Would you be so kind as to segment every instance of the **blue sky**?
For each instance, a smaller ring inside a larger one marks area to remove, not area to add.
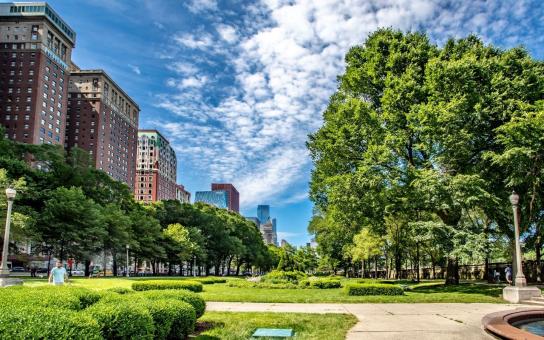
[[[461,37],[474,32],[486,41],[505,48],[523,45],[538,59],[544,57],[544,6],[541,1],[475,0],[454,1],[386,0],[264,0],[260,1],[178,0],[104,0],[82,1],[52,0],[50,4],[78,33],[73,59],[81,68],[103,68],[141,105],[140,127],[157,128],[168,138],[176,150],[178,159],[178,180],[192,192],[209,189],[211,181],[232,182],[240,191],[242,214],[255,217],[257,204],[271,204],[271,216],[278,218],[278,237],[297,245],[310,241],[305,228],[313,210],[307,194],[311,164],[305,145],[306,135],[320,127],[322,110],[336,87],[336,76],[344,71],[343,57],[350,46],[362,43],[369,33],[380,27],[426,31],[439,45],[449,37]]]

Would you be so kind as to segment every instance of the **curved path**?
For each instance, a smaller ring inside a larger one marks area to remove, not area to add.
[[[516,308],[521,305],[509,304],[467,303],[418,303],[406,304],[402,303],[366,304],[316,304],[294,303],[253,303],[231,302],[207,302],[207,311],[249,312],[273,312],[286,313],[290,312],[303,313],[347,313],[355,315],[359,321],[348,333],[346,339],[350,340],[361,339],[391,339],[413,340],[457,339],[464,340],[495,339],[481,329],[481,320],[483,316],[489,313]]]

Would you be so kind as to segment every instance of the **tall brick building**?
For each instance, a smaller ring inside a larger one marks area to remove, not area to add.
[[[175,152],[166,139],[156,130],[138,130],[138,136],[137,167],[135,186],[135,200],[142,201],[148,203],[163,200],[175,200],[177,196],[176,174],[177,172],[177,161]]]
[[[46,2],[30,2],[28,3],[0,3],[0,124],[6,128],[6,137],[21,142],[32,144],[48,143],[64,145],[69,71],[72,50],[75,46],[76,34]]]
[[[104,171],[115,179],[127,183],[131,189],[135,188],[134,184],[136,172],[136,155],[138,131],[139,107],[103,70],[81,70],[74,68],[70,74],[69,87],[69,102],[66,137],[66,147],[71,148],[75,146],[86,150],[91,154],[96,168]]]
[[[239,194],[237,190],[232,184],[228,183],[212,183],[211,187],[212,191],[226,191],[227,195],[228,209],[232,211],[239,212]]]

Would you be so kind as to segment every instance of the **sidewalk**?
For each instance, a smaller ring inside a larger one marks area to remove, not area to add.
[[[481,327],[481,320],[483,316],[489,313],[515,308],[521,306],[513,304],[463,303],[423,303],[405,304],[401,303],[381,304],[315,304],[293,303],[256,303],[222,302],[207,302],[207,311],[247,312],[314,313],[349,313],[355,315],[359,321],[349,332],[346,339],[350,340],[361,339],[400,339],[405,340],[412,339],[423,340],[446,339],[473,340],[494,339],[483,331]]]

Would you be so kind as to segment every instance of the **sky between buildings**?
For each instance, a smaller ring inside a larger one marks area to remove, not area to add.
[[[379,27],[424,31],[439,45],[449,37],[463,37],[470,33],[477,33],[487,42],[506,48],[523,45],[539,60],[544,56],[544,3],[540,1],[501,0],[491,1],[467,0],[452,1],[388,0],[296,0],[228,1],[206,0],[102,0],[82,1],[50,0],[50,4],[78,34],[73,59],[81,68],[103,68],[141,106],[140,128],[158,128],[174,146],[178,159],[178,180],[191,192],[210,189],[210,182],[232,182],[240,193],[241,213],[256,217],[257,204],[271,204],[271,216],[278,218],[278,241],[283,238],[296,245],[310,241],[306,229],[313,208],[307,196],[311,163],[305,144],[307,135],[320,127],[322,112],[336,87],[336,76],[344,70],[343,58],[350,46],[362,43],[368,34]]]

